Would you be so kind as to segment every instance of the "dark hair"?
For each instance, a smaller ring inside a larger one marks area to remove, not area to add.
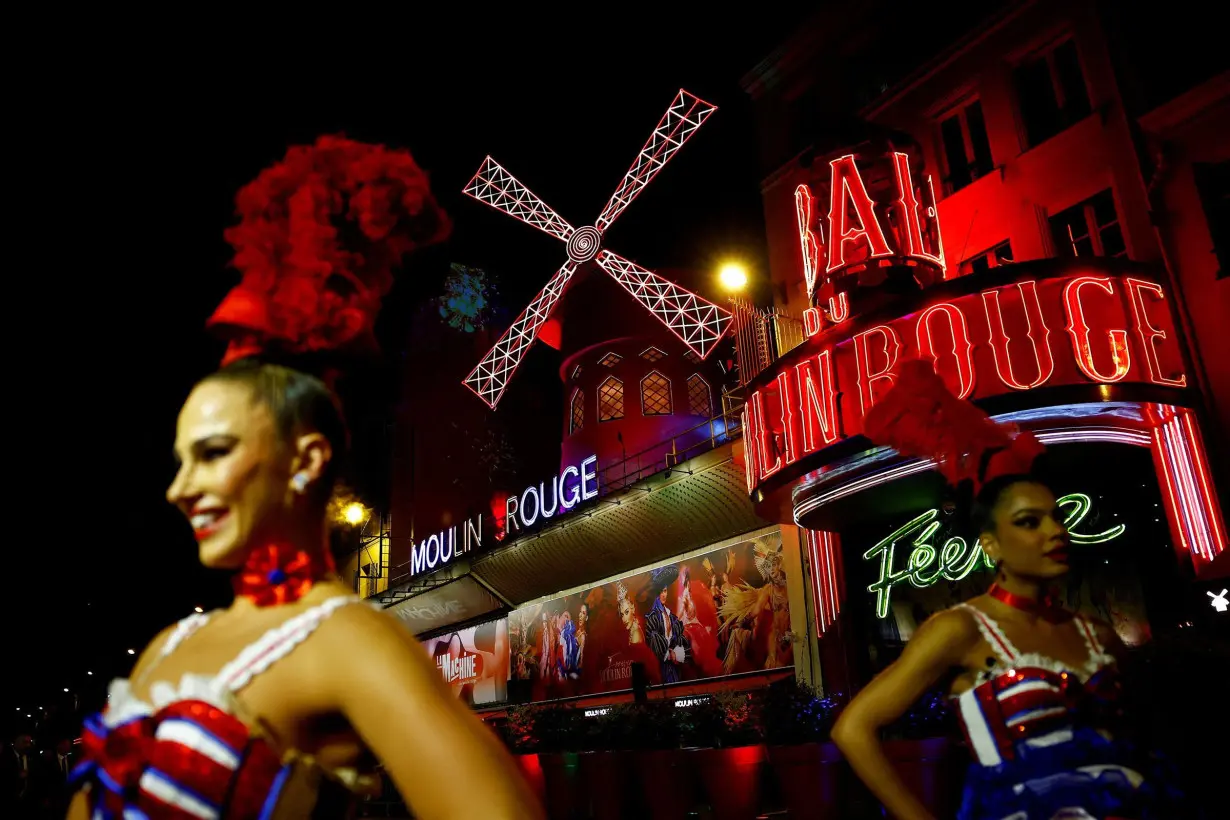
[[[319,378],[288,366],[248,358],[229,364],[202,379],[200,383],[221,382],[246,385],[252,392],[253,399],[267,408],[273,417],[278,434],[286,443],[309,431],[322,434],[332,447],[333,455],[322,476],[320,491],[325,498],[329,497],[347,459],[349,448],[349,435],[339,400],[332,390]]]
[[[976,533],[980,535],[995,530],[994,510],[1005,493],[1010,487],[1020,483],[1029,483],[1038,484],[1050,489],[1049,483],[1043,478],[1034,474],[1008,474],[995,477],[983,485],[975,497],[971,511],[971,522]]]

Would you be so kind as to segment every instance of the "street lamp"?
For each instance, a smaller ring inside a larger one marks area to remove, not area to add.
[[[748,280],[748,274],[746,269],[742,264],[735,262],[728,262],[721,267],[718,274],[720,282],[724,289],[731,292],[741,291],[746,287]]]
[[[363,523],[366,519],[368,515],[368,509],[361,503],[356,501],[348,504],[342,509],[342,516],[345,522],[353,526],[357,526]]]

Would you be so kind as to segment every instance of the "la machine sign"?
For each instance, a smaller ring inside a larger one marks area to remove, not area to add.
[[[829,448],[862,432],[865,415],[892,385],[901,364],[915,357],[930,361],[955,395],[977,401],[1016,395],[1005,404],[1033,408],[1057,403],[1048,388],[1095,388],[1094,400],[1106,401],[1113,389],[1117,398],[1187,404],[1181,392],[1188,381],[1166,289],[1151,266],[1105,259],[1049,259],[1003,266],[981,273],[946,280],[936,208],[929,189],[914,188],[909,158],[895,151],[879,185],[864,184],[853,156],[832,161],[829,197],[816,197],[806,185],[795,190],[802,266],[813,306],[804,317],[805,340],[750,382],[744,417],[748,491],[756,498],[831,460]],[[913,279],[913,284],[891,296],[875,289],[893,277]],[[815,213],[819,202],[830,206],[827,217]]]
[[[591,455],[578,465],[569,465],[551,480],[528,486],[520,494],[510,495],[505,499],[502,516],[478,515],[413,544],[411,552],[411,576],[435,571],[459,559],[465,555],[483,548],[484,530],[495,540],[503,540],[495,535],[498,529],[504,536],[522,533],[540,526],[551,519],[569,513],[579,505],[598,497],[599,489],[595,455]]]

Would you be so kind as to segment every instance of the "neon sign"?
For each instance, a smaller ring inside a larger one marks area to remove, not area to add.
[[[1017,264],[1018,280],[1005,282],[1001,270],[996,271],[997,286],[973,292],[970,286],[980,278],[962,277],[935,288],[946,292],[897,318],[877,322],[869,319],[832,328],[798,346],[752,383],[744,411],[748,490],[753,493],[767,480],[845,438],[860,434],[864,415],[893,384],[899,363],[917,357],[930,361],[955,395],[974,400],[1062,385],[1102,385],[1129,382],[1173,388],[1185,384],[1184,368],[1163,286],[1120,272],[1094,275],[1083,261],[1063,267],[1048,261],[1049,276],[1029,275],[1031,263]]]
[[[801,184],[794,190],[795,210],[803,269],[809,300],[826,302],[825,313],[829,322],[838,324],[850,316],[848,292],[853,288],[856,274],[860,284],[873,284],[882,279],[881,268],[908,267],[919,286],[927,286],[943,278],[946,267],[932,177],[923,177],[917,186],[913,175],[922,168],[905,153],[894,151],[881,156],[844,155],[830,160],[826,188],[817,199],[809,185]],[[804,318],[810,335],[821,328],[820,311],[810,308]],[[869,168],[887,162],[890,168]]]
[[[958,583],[973,572],[994,568],[977,540],[972,546],[961,536],[948,537],[938,549],[932,541],[940,528],[939,509],[930,509],[900,527],[863,554],[865,560],[880,559],[879,578],[866,589],[876,595],[876,616],[882,619],[888,616],[892,588],[905,582],[920,590],[943,580]],[[1057,503],[1065,513],[1064,525],[1068,528],[1070,542],[1075,545],[1089,545],[1107,542],[1122,536],[1127,527],[1121,523],[1099,533],[1076,532],[1090,512],[1093,500],[1086,494],[1074,493],[1058,498]],[[910,552],[903,568],[898,569],[895,561],[897,546],[912,537],[908,544]]]
[[[500,528],[507,534],[533,527],[536,523],[567,513],[578,504],[596,498],[599,493],[596,469],[596,455],[591,455],[578,466],[570,465],[550,481],[528,486],[521,494],[507,496],[504,510],[505,518],[497,524],[496,540],[501,540]],[[482,547],[483,529],[483,516],[479,515],[466,520],[462,526],[455,525],[412,545],[411,554],[411,575],[433,571],[459,559],[464,555]]]

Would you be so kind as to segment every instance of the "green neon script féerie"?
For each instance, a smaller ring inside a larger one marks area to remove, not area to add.
[[[904,524],[863,554],[864,559],[870,560],[878,557],[880,562],[879,578],[866,589],[876,595],[876,614],[880,619],[888,616],[892,587],[907,582],[916,588],[927,588],[941,579],[954,582],[960,581],[975,571],[994,568],[977,540],[971,546],[962,536],[949,537],[938,550],[932,541],[940,526],[938,509],[930,509]],[[1105,542],[1121,537],[1127,526],[1119,524],[1101,532],[1092,534],[1076,531],[1088,516],[1092,506],[1092,499],[1084,493],[1073,493],[1060,498],[1056,501],[1065,514],[1065,522],[1071,543],[1075,545],[1091,545]],[[895,568],[896,547],[907,540],[910,551],[905,568]]]

